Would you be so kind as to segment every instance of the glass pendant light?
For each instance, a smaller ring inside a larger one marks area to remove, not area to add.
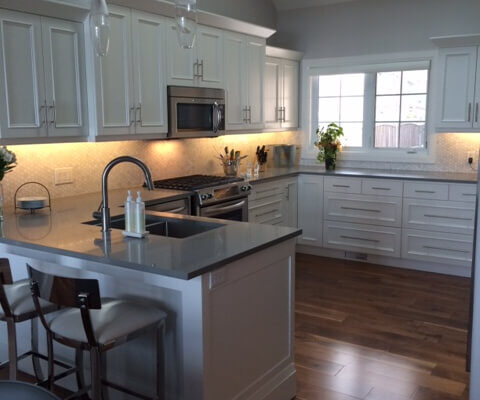
[[[90,20],[92,40],[94,45],[96,54],[102,57],[108,53],[110,37],[110,25],[108,8],[105,0],[92,0],[92,6],[90,16]]]
[[[197,0],[175,0],[175,10],[177,26],[177,29],[179,44],[182,48],[189,49],[193,48],[195,42],[197,26]]]

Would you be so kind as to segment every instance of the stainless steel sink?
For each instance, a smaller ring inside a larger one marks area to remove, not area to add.
[[[211,230],[224,226],[223,224],[173,218],[169,218],[150,215],[146,214],[146,229],[150,234],[155,235],[177,238],[186,238]],[[123,215],[118,217],[112,217],[111,222],[111,229],[125,229],[125,220]],[[102,222],[98,220],[83,222],[88,225],[100,226]]]

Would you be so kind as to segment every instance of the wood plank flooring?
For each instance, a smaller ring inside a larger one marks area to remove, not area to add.
[[[297,254],[296,293],[296,362],[298,385],[298,400],[468,400],[468,374],[465,369],[470,287],[470,279],[386,267],[351,261],[340,260]]]

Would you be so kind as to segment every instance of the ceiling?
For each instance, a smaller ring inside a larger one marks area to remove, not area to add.
[[[342,3],[354,1],[360,1],[358,0],[272,0],[278,10],[287,10],[312,7],[321,6],[332,4]]]

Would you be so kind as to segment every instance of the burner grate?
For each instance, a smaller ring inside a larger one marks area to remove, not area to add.
[[[243,179],[238,177],[217,176],[205,175],[191,175],[187,176],[167,179],[163,180],[159,180],[154,182],[155,188],[162,189],[187,190],[197,190],[217,186],[219,186],[231,183],[244,181]]]

